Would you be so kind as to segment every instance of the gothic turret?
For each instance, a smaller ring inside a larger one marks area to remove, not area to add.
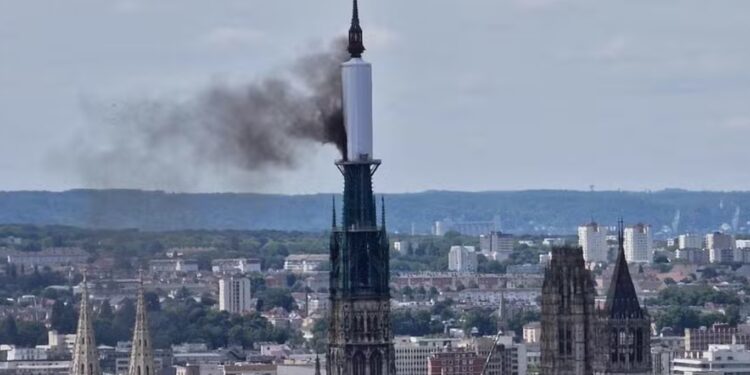
[[[137,298],[136,319],[133,333],[132,346],[129,366],[128,375],[154,375],[154,361],[151,338],[149,332],[142,276],[140,276],[140,284]]]
[[[92,322],[93,318],[89,302],[89,298],[86,275],[84,273],[84,278],[82,284],[79,318],[70,373],[72,375],[101,375],[99,359]]]

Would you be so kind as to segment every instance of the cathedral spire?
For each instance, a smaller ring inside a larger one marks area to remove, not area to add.
[[[605,304],[605,313],[612,318],[643,318],[643,314],[629,270],[625,254],[624,245],[624,225],[621,218],[618,222],[618,248],[617,257]]]
[[[139,288],[137,297],[136,318],[133,334],[131,354],[129,366],[128,375],[154,375],[154,362],[151,339],[149,332],[144,292],[142,272],[139,272]]]
[[[358,4],[357,0],[353,0],[353,6],[351,24],[349,31],[348,41],[348,45],[347,49],[350,54],[351,58],[360,58],[362,54],[365,50],[363,43],[363,35],[361,27],[360,27],[358,11]]]
[[[99,359],[92,322],[93,318],[89,302],[89,298],[86,273],[84,272],[80,305],[79,319],[77,329],[70,374],[73,375],[101,375]]]

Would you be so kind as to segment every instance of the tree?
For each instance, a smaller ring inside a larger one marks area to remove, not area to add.
[[[403,296],[410,300],[413,299],[413,293],[414,295],[413,289],[409,286],[408,285],[404,287],[400,291]]]
[[[152,312],[161,310],[161,305],[158,294],[155,292],[152,291],[144,293],[144,301],[147,311]]]
[[[491,316],[492,311],[482,310],[473,310],[465,313],[460,319],[461,325],[465,333],[471,332],[472,328],[476,327],[480,335],[489,335],[496,334],[497,328],[496,330],[497,324],[493,320]]]
[[[291,294],[291,290],[284,288],[269,288],[262,291],[257,295],[258,301],[258,310],[267,311],[277,307],[281,307],[288,311],[296,310],[297,308],[295,301]]]
[[[16,321],[14,316],[9,316],[5,318],[0,326],[0,342],[5,343],[16,343],[18,336],[18,329]]]
[[[57,300],[53,305],[50,318],[50,325],[52,329],[56,330],[60,333],[69,334],[76,332],[77,320],[77,314],[71,303],[66,303],[61,300]]]

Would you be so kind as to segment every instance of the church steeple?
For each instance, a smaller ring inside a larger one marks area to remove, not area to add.
[[[81,296],[79,318],[70,373],[72,375],[101,375],[99,359],[92,322],[93,318],[89,302],[89,297],[86,274],[84,273]]]
[[[357,0],[353,0],[353,6],[351,24],[349,31],[348,38],[348,46],[347,50],[352,58],[360,58],[362,54],[365,50],[363,43],[363,35],[362,30],[360,26],[358,12],[358,4]]]
[[[136,319],[133,333],[132,346],[129,366],[128,375],[154,375],[154,362],[151,338],[149,333],[142,274],[139,274],[139,289],[137,298]]]
[[[617,258],[608,291],[605,306],[605,313],[612,318],[643,318],[644,314],[640,306],[636,291],[631,277],[625,255],[624,244],[624,225],[621,218],[618,223],[618,247]]]

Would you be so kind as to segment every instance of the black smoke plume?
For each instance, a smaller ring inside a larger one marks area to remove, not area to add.
[[[96,187],[134,187],[181,188],[197,182],[202,169],[227,170],[251,179],[275,169],[293,169],[300,166],[304,157],[315,144],[334,144],[345,158],[346,152],[346,138],[342,109],[340,65],[347,57],[344,43],[336,40],[327,50],[301,57],[281,73],[264,77],[248,84],[213,84],[184,98],[137,99],[118,102],[105,107],[100,103],[84,106],[92,121],[75,147],[75,167],[84,174],[87,183]]]

